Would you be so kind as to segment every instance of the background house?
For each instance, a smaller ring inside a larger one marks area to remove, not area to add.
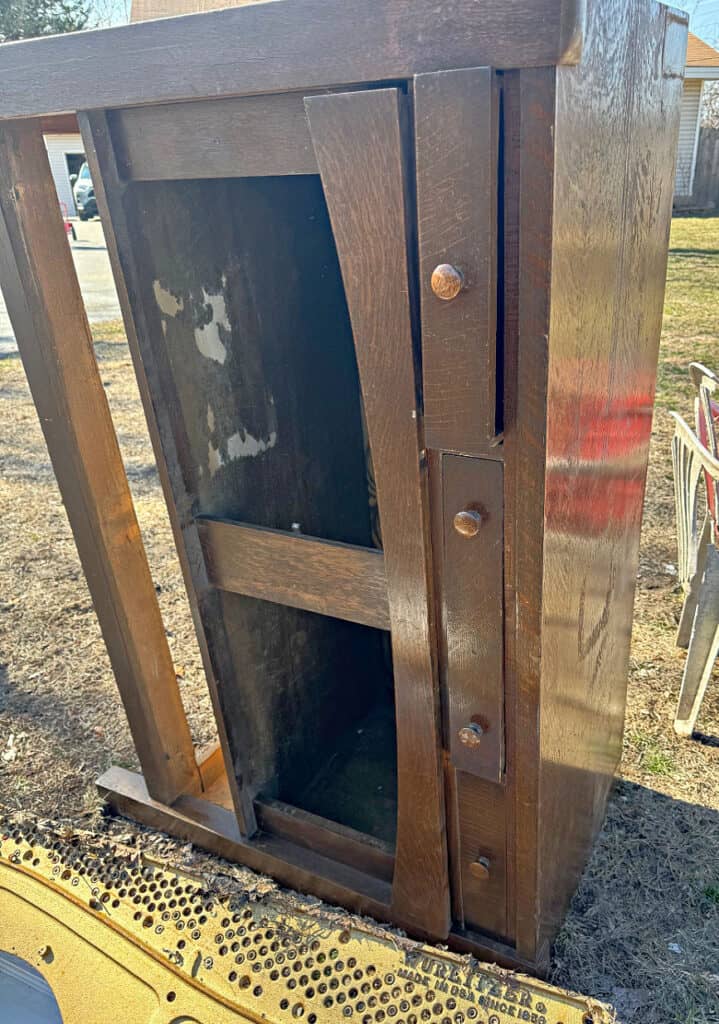
[[[700,141],[702,97],[707,83],[719,81],[719,52],[690,31],[688,45],[681,113],[675,189],[675,207],[681,209],[691,209],[708,205],[705,195],[712,182],[697,182],[697,167]],[[719,179],[715,183],[715,192],[719,193]],[[711,161],[707,172],[711,175]]]
[[[45,138],[52,174],[60,202],[69,216],[75,216],[77,212],[75,207],[70,176],[77,173],[84,159],[84,150],[76,119],[72,117],[67,123],[59,127],[49,126]],[[131,21],[138,21],[208,11],[230,6],[239,6],[256,0],[132,0]]]
[[[215,10],[231,6],[240,6],[257,0],[132,0],[130,20],[134,22],[151,19],[194,13],[198,13]]]
[[[70,176],[78,173],[80,167],[85,160],[84,149],[75,114],[51,119],[43,128],[43,132],[53,178],[61,205],[68,216],[76,216],[76,211],[72,190]]]

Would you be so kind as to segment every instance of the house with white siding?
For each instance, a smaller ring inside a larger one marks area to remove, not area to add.
[[[84,148],[79,130],[77,118],[73,113],[57,117],[50,118],[43,125],[43,135],[53,178],[60,203],[67,215],[71,217],[77,216],[72,190],[71,176],[76,175],[85,159]]]
[[[707,82],[719,81],[719,52],[691,32],[689,36],[682,100],[675,186],[675,201],[678,206],[687,206],[693,193],[700,129],[700,120],[702,96]]]

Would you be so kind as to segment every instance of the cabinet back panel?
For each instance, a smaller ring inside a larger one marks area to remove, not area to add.
[[[177,402],[176,421],[182,469],[188,491],[197,496],[195,514],[212,515],[285,530],[298,523],[304,534],[362,545],[371,545],[370,501],[356,361],[340,273],[319,179],[314,176],[144,183],[129,186],[126,201],[129,225],[137,232],[137,255],[142,271],[142,301],[155,346],[164,346],[169,375],[167,400]]]
[[[152,345],[162,370],[162,401],[169,407],[184,487],[193,500],[192,508],[179,508],[181,521],[208,515],[370,547],[377,534],[354,346],[336,253],[319,178],[306,176],[131,183],[123,198],[139,271],[139,295]],[[392,673],[383,631],[253,598],[222,592],[211,613],[203,614],[203,594],[197,594],[203,625],[216,670],[219,697],[237,777],[246,781],[249,791],[295,801],[324,767],[341,738],[378,705],[392,710]],[[356,818],[351,807],[336,812],[350,825]]]

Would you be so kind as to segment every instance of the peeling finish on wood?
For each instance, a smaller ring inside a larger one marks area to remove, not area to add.
[[[184,309],[184,299],[179,299],[170,292],[163,288],[159,280],[153,281],[153,291],[158,307],[165,316],[174,317]]]
[[[227,350],[223,341],[223,335],[230,331],[230,327],[223,291],[209,292],[202,288],[202,299],[206,309],[209,309],[209,320],[195,327],[194,332],[195,342],[198,350],[202,355],[223,365],[227,357]],[[223,277],[221,285],[226,286],[226,281]]]
[[[163,450],[178,452],[172,488],[184,520],[179,543],[188,547],[190,591],[197,603],[216,684],[220,718],[226,723],[231,770],[248,803],[257,793],[287,799],[324,763],[323,750],[387,685],[388,668],[382,632],[310,611],[215,588],[208,579],[194,517],[205,514],[288,532],[295,522],[314,537],[371,547],[372,531],[356,362],[348,316],[322,192],[317,177],[130,183],[112,212],[126,221],[123,255],[137,266],[131,309],[144,325],[139,337],[143,364],[162,366],[153,396],[167,422]],[[206,296],[222,296],[220,339],[226,354],[222,363],[199,352],[195,331],[214,317]],[[171,317],[157,305],[154,282],[174,298]],[[336,679],[344,680],[346,698],[331,717],[326,712],[336,691]],[[316,737],[309,754],[304,743],[307,734]],[[315,407],[323,409],[323,418],[306,414]]]

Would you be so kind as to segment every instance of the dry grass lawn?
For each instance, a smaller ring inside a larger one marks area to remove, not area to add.
[[[678,219],[673,224],[664,327],[634,626],[624,760],[606,825],[555,950],[554,979],[563,985],[616,1003],[621,1021],[649,1024],[707,1024],[719,1022],[719,685],[711,686],[699,723],[700,737],[689,742],[674,737],[672,719],[684,656],[673,644],[681,597],[676,583],[669,408],[692,415],[686,366],[692,359],[719,365],[719,219]],[[19,359],[0,359],[0,504],[4,518],[0,541],[0,798],[5,805],[48,816],[88,821],[98,813],[93,780],[112,763],[136,766],[132,744]],[[214,737],[214,727],[187,605],[121,324],[114,324],[97,331],[97,354],[119,436],[195,742],[203,745]]]

